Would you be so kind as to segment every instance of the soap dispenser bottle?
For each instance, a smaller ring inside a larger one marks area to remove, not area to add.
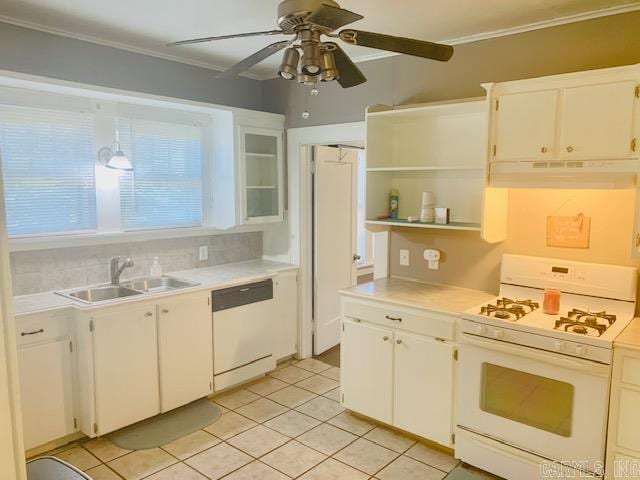
[[[162,275],[162,268],[158,257],[154,257],[150,268],[150,276],[153,277],[161,277]]]

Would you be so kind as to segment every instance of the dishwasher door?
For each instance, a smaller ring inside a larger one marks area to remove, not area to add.
[[[218,290],[212,292],[214,359],[214,378],[217,390],[231,386],[275,368],[275,360],[273,356],[274,337],[273,320],[276,312],[273,297],[273,280],[269,280]]]

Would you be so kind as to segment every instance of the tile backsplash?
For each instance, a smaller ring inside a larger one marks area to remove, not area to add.
[[[13,290],[14,295],[22,295],[71,288],[108,282],[110,273],[110,261],[114,256],[131,257],[135,263],[134,267],[125,270],[121,278],[125,279],[148,275],[151,262],[155,256],[159,257],[163,269],[163,273],[262,258],[263,252],[263,232],[250,232],[175,239],[155,240],[120,244],[52,249],[11,253],[11,267]],[[208,261],[199,261],[198,252],[201,245],[207,245],[209,250]]]

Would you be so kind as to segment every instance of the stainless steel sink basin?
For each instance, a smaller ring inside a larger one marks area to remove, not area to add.
[[[190,282],[167,276],[163,276],[161,277],[145,277],[123,282],[122,281],[121,286],[135,290],[145,292],[149,292],[153,293],[173,290],[191,287],[198,285],[197,283]]]
[[[79,290],[63,292],[57,292],[62,295],[88,303],[93,303],[100,302],[142,294],[142,292],[121,286],[107,285],[103,285]]]

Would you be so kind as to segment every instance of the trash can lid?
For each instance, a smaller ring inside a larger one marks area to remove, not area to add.
[[[27,480],[91,480],[91,478],[84,473],[74,467],[63,461],[54,457],[41,457],[27,462]]]

